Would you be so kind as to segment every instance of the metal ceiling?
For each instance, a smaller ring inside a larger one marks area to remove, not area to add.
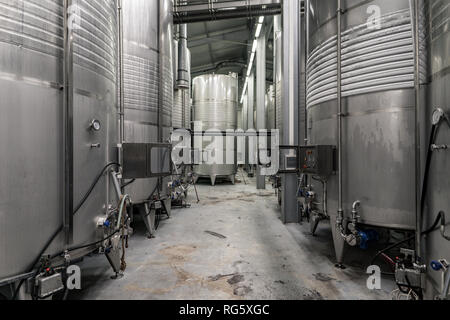
[[[280,0],[243,0],[239,1],[233,0],[180,0],[175,3],[174,14],[175,22],[188,21],[198,21],[188,23],[188,46],[191,52],[191,72],[193,77],[207,73],[219,73],[226,74],[230,72],[234,72],[242,76],[246,69],[255,31],[254,29],[258,16],[265,13],[269,14],[266,19],[266,24],[269,29],[273,19],[270,15],[281,10]],[[267,80],[272,82],[273,50],[273,36],[270,31],[268,35],[267,62]]]
[[[254,27],[256,19],[239,19],[212,21],[188,24],[188,46],[191,51],[191,72],[194,77],[201,74],[210,73],[225,73],[234,72],[242,75],[245,70],[254,35]],[[273,36],[269,32],[267,52],[267,76],[270,81],[272,79],[273,51]],[[271,17],[267,19],[267,27],[270,27],[272,19]]]

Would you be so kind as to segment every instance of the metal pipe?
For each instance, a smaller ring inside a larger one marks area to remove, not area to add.
[[[362,203],[358,200],[354,202],[352,206],[352,221],[355,227],[358,221],[359,216],[358,215],[358,209],[360,208],[361,204]]]
[[[341,0],[337,0],[338,5],[337,12],[337,97],[338,111],[337,115],[338,123],[338,186],[338,222],[342,224],[344,219],[343,200],[343,174],[342,170],[343,168],[342,163],[343,159],[342,140],[342,116],[343,118],[342,109],[342,76],[341,78],[342,70],[342,36],[341,32],[342,16],[342,5]]]
[[[327,187],[327,180],[324,180],[323,183],[323,212],[324,216],[328,217],[328,213],[327,196],[327,192],[328,194]]]
[[[73,157],[73,146],[74,142],[73,133],[73,104],[74,100],[73,93],[73,25],[74,21],[71,10],[73,5],[71,0],[64,0],[64,56],[63,65],[64,96],[63,119],[63,137],[64,155],[63,168],[64,172],[63,207],[64,215],[63,220],[65,236],[65,244],[70,245],[73,240],[73,210],[74,206],[73,199],[74,168]]]
[[[177,86],[183,88],[189,88],[189,72],[187,64],[188,57],[187,54],[188,51],[187,46],[187,26],[188,25],[184,24],[179,26],[178,43],[178,59],[177,82]]]
[[[420,59],[419,54],[420,50],[419,27],[419,0],[414,0],[414,40],[415,72],[415,102],[416,106],[415,111],[415,182],[416,190],[415,194],[416,200],[416,239],[415,243],[416,255],[416,262],[420,264],[421,262],[422,251],[421,247],[422,225],[421,190],[421,150],[420,127],[421,115],[420,92]]]
[[[118,54],[119,82],[118,80],[119,86],[119,142],[120,146],[119,151],[119,163],[122,167],[123,163],[123,154],[122,145],[125,141],[125,116],[124,93],[124,54],[123,50],[124,46],[123,39],[123,11],[122,0],[117,0],[118,22],[118,37],[119,47]]]
[[[261,16],[278,15],[282,13],[281,6],[274,7],[270,8],[254,8],[250,7],[238,8],[234,10],[214,11],[213,13],[209,11],[202,12],[188,13],[189,12],[182,13],[178,13],[174,14],[174,24],[183,24],[199,22],[222,20],[234,19],[243,18],[249,18]]]

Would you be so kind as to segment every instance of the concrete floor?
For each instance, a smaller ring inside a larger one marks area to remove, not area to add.
[[[112,272],[104,256],[87,257],[80,265],[82,269],[82,290],[70,294],[69,299],[196,299],[200,300],[219,299],[292,299],[296,300],[343,299],[389,299],[393,284],[391,280],[382,280],[382,290],[369,291],[366,286],[367,277],[361,264],[361,252],[347,263],[353,266],[341,271],[334,267],[334,252],[329,224],[325,222],[320,226],[316,237],[309,236],[309,224],[283,225],[279,218],[277,199],[270,185],[266,191],[257,191],[254,179],[246,178],[247,185],[243,181],[234,186],[226,183],[211,187],[205,182],[198,185],[201,202],[195,204],[193,191],[190,195],[191,208],[173,210],[171,219],[161,222],[156,238],[150,240],[145,237],[145,230],[142,224],[137,225],[127,251],[127,269],[124,277],[118,280],[110,279]]]

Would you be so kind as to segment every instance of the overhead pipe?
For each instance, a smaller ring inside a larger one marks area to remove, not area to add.
[[[186,12],[178,12],[174,13],[174,24],[185,24],[190,23],[211,21],[244,18],[252,18],[262,16],[278,15],[282,13],[281,4],[273,7],[262,8],[259,6],[252,6],[248,5],[246,6],[238,7],[235,9],[231,9],[214,11],[210,11]]]

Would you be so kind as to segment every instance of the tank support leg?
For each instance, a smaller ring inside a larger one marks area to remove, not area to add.
[[[216,177],[215,175],[210,177],[211,181],[211,185],[214,186],[215,186],[216,182],[217,175]]]
[[[235,185],[235,175],[230,175],[230,180],[233,185]]]
[[[312,216],[310,223],[311,231],[311,233],[314,237],[317,230],[319,223],[324,219],[318,216],[314,215],[315,216]]]
[[[139,211],[144,222],[147,230],[147,236],[150,240],[151,239],[155,237],[155,229],[154,225],[155,217],[155,211],[151,209],[147,202],[145,205],[144,203],[144,208],[139,208]]]
[[[332,215],[330,219],[331,226],[334,245],[337,263],[336,262],[336,267],[340,269],[345,269],[345,267],[343,264],[343,260],[345,252],[345,242],[339,231],[336,226],[336,216]]]

